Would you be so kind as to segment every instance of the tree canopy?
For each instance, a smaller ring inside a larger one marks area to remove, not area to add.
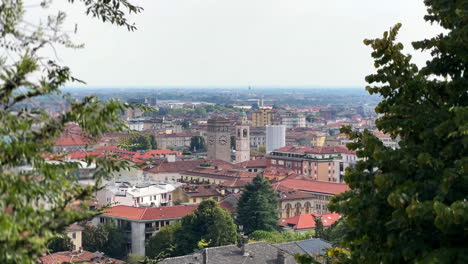
[[[201,152],[206,150],[206,147],[204,138],[201,136],[192,136],[191,139],[190,146],[190,150],[194,152]]]
[[[468,137],[468,85],[466,68],[468,64],[468,1],[426,0],[427,10],[426,21],[440,25],[445,31],[436,36],[411,43],[416,50],[430,51],[431,57],[421,69],[411,61],[411,56],[403,53],[403,45],[395,40],[401,25],[397,24],[380,38],[363,41],[373,49],[372,55],[377,72],[366,77],[369,84],[366,88],[371,94],[378,94],[382,99],[375,111],[382,116],[376,122],[377,128],[393,137],[400,137],[399,148],[394,150],[386,147],[369,131],[359,132],[346,128],[341,131],[348,133],[355,142],[348,145],[362,160],[357,163],[354,169],[347,171],[345,178],[350,190],[333,198],[329,208],[345,215],[349,229],[341,246],[351,250],[350,263],[468,263],[466,251],[468,247]]]
[[[83,219],[88,219],[97,213],[91,210],[84,201],[91,199],[102,178],[121,168],[127,167],[127,163],[101,158],[87,159],[88,163],[94,162],[96,166],[94,177],[97,185],[79,186],[70,173],[79,168],[79,164],[74,162],[60,163],[50,163],[43,158],[68,124],[75,123],[81,127],[83,135],[93,141],[105,132],[121,131],[126,127],[119,114],[128,106],[114,99],[104,102],[93,96],[87,96],[80,100],[72,100],[69,95],[60,93],[60,88],[66,84],[80,80],[72,76],[70,68],[60,64],[57,59],[44,56],[44,49],[57,46],[79,48],[83,46],[72,42],[71,35],[72,30],[62,29],[66,15],[63,11],[42,18],[35,24],[23,19],[29,10],[22,0],[5,0],[0,3],[0,44],[2,51],[0,58],[0,208],[3,213],[0,218],[0,263],[36,263],[36,259],[46,251],[46,244],[49,239],[63,231],[68,225]],[[142,9],[125,0],[103,1],[81,1],[85,5],[86,13],[103,21],[122,26],[132,31],[136,27],[125,18],[128,13],[139,13]],[[47,97],[51,100],[58,100],[66,105],[59,116],[51,118],[46,110],[35,103],[37,98]],[[41,1],[37,7],[47,10],[51,1]],[[73,0],[68,3],[79,2]]]
[[[213,199],[208,199],[203,201],[193,213],[182,218],[181,224],[181,228],[175,231],[176,255],[182,255],[191,253],[198,248],[200,242],[210,247],[217,246],[227,245],[236,243],[238,239],[237,228],[230,214],[219,206]]]
[[[125,236],[124,232],[122,228],[117,226],[111,222],[105,224],[101,224],[96,227],[87,223],[82,233],[82,244],[84,249],[88,251],[93,252],[100,251],[111,257],[119,259],[123,259],[127,253],[126,248],[126,244],[127,240]]]
[[[47,248],[51,254],[52,253],[73,250],[73,243],[69,237],[65,234],[62,234],[49,240],[47,244]]]
[[[163,227],[153,236],[147,241],[145,253],[147,257],[153,259],[163,254],[167,257],[174,256],[173,250],[169,250],[173,247],[175,247],[175,238],[174,236],[175,232],[181,228],[181,222],[176,222],[169,225]]]
[[[267,179],[263,178],[258,174],[253,180],[252,183],[247,184],[239,200],[237,210],[238,215],[237,219],[239,224],[243,226],[243,230],[248,234],[257,230],[272,231],[277,229],[278,225],[277,221],[278,219],[278,208],[277,210],[278,203],[276,195],[271,185]]]

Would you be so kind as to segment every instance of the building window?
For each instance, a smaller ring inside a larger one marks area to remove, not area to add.
[[[272,159],[271,162],[271,164],[276,164],[276,160]]]
[[[196,198],[194,198],[192,199],[193,203],[196,203]]]
[[[289,204],[286,204],[286,209],[285,207],[286,211],[286,218],[289,218],[291,215],[291,208],[292,208],[291,204],[287,203]]]
[[[76,239],[76,232],[73,232],[72,234],[72,238],[75,239]]]

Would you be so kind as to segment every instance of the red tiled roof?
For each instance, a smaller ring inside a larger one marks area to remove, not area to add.
[[[350,154],[354,154],[354,152],[349,150],[344,146],[326,146],[322,147],[300,146],[295,146],[289,145],[273,151],[278,152],[287,152],[301,154],[338,154],[343,153]]]
[[[376,137],[381,138],[391,138],[391,135],[389,134],[387,134],[377,130],[376,130],[372,132]]]
[[[152,150],[145,153],[145,154],[158,155],[173,155],[177,154],[173,151],[168,149],[158,149],[156,150]]]
[[[173,133],[171,134],[159,134],[155,136],[157,137],[186,137],[199,136],[199,133]]]
[[[84,145],[88,145],[92,143],[91,140],[82,136],[82,130],[78,125],[74,124],[68,124],[64,129],[61,135],[58,139],[55,140],[55,145],[58,146],[69,146]]]
[[[279,200],[282,201],[290,200],[307,199],[315,198],[316,195],[311,193],[301,191],[290,188],[283,186],[279,183],[275,183],[271,185],[273,186],[273,188],[279,196]]]
[[[147,208],[135,207],[122,205],[118,205],[104,210],[103,215],[107,216],[116,217],[134,220],[141,221],[147,220],[164,219],[174,219],[180,218],[193,212],[199,205],[180,205],[174,206],[152,207]]]
[[[278,182],[283,186],[294,189],[304,191],[321,193],[330,194],[338,194],[349,190],[349,188],[346,184],[342,183],[335,183],[319,181],[306,180],[294,179],[285,179],[285,180]]]
[[[80,252],[76,251],[65,251],[63,252],[59,252],[43,256],[39,259],[39,263],[44,264],[54,264],[83,263],[87,263],[106,264],[111,262],[117,264],[125,264],[126,262],[111,258],[104,257],[102,254],[98,254],[85,251]],[[98,262],[95,260],[98,259]]]
[[[155,173],[172,172],[180,172],[184,171],[193,170],[202,164],[210,164],[211,166],[215,166],[227,168],[232,168],[234,165],[228,162],[220,160],[207,160],[201,159],[203,160],[192,160],[182,161],[168,162],[166,161],[162,162],[153,164],[155,166],[146,170],[149,172]]]
[[[219,206],[224,209],[231,213],[236,211],[236,208],[230,203],[226,201],[221,201],[220,203],[219,201]]]
[[[306,229],[315,228],[315,220],[317,217],[321,219],[324,226],[325,227],[331,226],[332,224],[341,218],[341,215],[337,213],[330,213],[321,215],[319,214],[312,214],[308,213],[310,214],[303,214],[292,217],[285,219],[280,219],[279,222],[280,226],[286,226],[286,225],[290,226],[294,229]]]
[[[260,158],[258,159],[245,161],[234,165],[238,168],[251,168],[266,167],[267,165],[267,160],[264,158]]]
[[[212,185],[206,184],[204,185],[188,185],[181,187],[186,194],[190,197],[207,197],[218,196],[222,196],[220,192],[219,193],[217,189],[218,185]]]
[[[243,178],[244,179],[238,178],[236,178],[232,180],[224,181],[224,182],[220,184],[220,186],[227,187],[232,187],[230,188],[237,187],[244,187],[247,183],[251,181],[252,180],[247,181],[247,180]]]
[[[66,228],[66,232],[81,231],[85,230],[84,229],[82,226],[75,224],[73,224],[71,225]]]

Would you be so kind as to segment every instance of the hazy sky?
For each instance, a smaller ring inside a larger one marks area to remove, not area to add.
[[[76,76],[84,80],[91,86],[260,86],[267,85],[290,86],[364,86],[364,76],[373,71],[373,62],[370,56],[371,49],[363,45],[362,39],[380,37],[383,31],[398,22],[403,22],[399,39],[411,53],[409,42],[435,34],[438,29],[424,22],[425,7],[422,0],[219,0],[146,0],[138,1],[145,11],[132,19],[139,26],[137,31],[132,33],[120,28],[84,16],[80,6],[60,3],[54,6],[69,13],[69,22],[78,23],[78,33],[75,38],[86,45],[85,50],[59,50],[60,61],[71,67]],[[414,54],[418,63],[424,62],[424,55]]]

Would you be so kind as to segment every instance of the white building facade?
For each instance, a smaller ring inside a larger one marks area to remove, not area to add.
[[[176,188],[174,185],[167,183],[153,183],[143,182],[139,183],[123,182],[117,182],[113,183],[109,183],[101,190],[97,194],[98,203],[101,205],[108,205],[113,204],[140,207],[151,207],[168,206],[172,205],[172,191]]]
[[[286,126],[282,125],[269,125],[267,126],[266,127],[266,152],[268,153],[274,150],[285,146],[286,144]]]

